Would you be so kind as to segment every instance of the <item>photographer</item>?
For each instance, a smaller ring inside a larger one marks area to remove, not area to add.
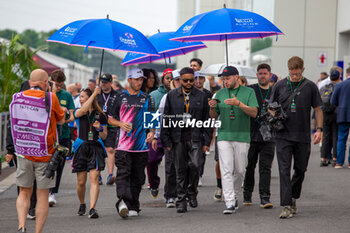
[[[48,205],[49,188],[55,187],[55,179],[49,179],[44,176],[44,172],[54,152],[53,143],[57,141],[56,134],[56,124],[64,124],[64,112],[60,105],[57,97],[53,94],[44,92],[49,89],[48,79],[48,75],[43,69],[37,69],[31,72],[29,83],[31,88],[25,91],[14,94],[10,107],[12,136],[14,147],[17,158],[17,166],[16,183],[20,190],[16,205],[18,214],[19,224],[19,231],[25,232],[26,218],[30,205],[30,200],[33,189],[34,179],[37,183],[36,223],[36,232],[42,232],[48,213],[49,203]],[[34,145],[29,147],[27,145]]]
[[[270,138],[266,138],[265,133],[269,134],[271,132],[261,132],[261,130],[269,130],[263,127],[265,123],[264,114],[267,113],[268,108],[267,104],[271,94],[271,91],[269,85],[269,81],[272,75],[271,68],[268,64],[260,64],[257,68],[257,72],[258,84],[247,86],[254,89],[257,99],[259,105],[257,118],[251,118],[251,138],[250,147],[248,153],[248,163],[245,176],[243,198],[244,198],[243,205],[249,207],[252,203],[252,194],[254,187],[255,180],[254,179],[255,168],[259,159],[259,182],[260,206],[265,209],[272,208],[273,206],[270,201],[270,192],[271,170],[272,163],[274,156],[275,143]]]
[[[51,74],[51,79],[54,83],[53,87],[52,92],[56,94],[60,104],[63,108],[65,112],[65,123],[61,126],[57,126],[59,144],[67,148],[71,148],[70,133],[69,126],[68,128],[68,123],[74,121],[73,112],[75,107],[73,99],[71,94],[63,89],[66,78],[64,72],[58,69],[59,70],[54,70]],[[65,160],[60,160],[60,164],[59,162],[56,175],[56,186],[50,189],[49,202],[50,207],[54,206],[57,202],[55,196],[58,192],[63,171],[65,163]]]
[[[284,128],[276,132],[276,147],[280,178],[280,196],[282,211],[279,218],[289,218],[297,213],[296,200],[300,197],[302,185],[307,167],[311,150],[310,119],[310,115],[311,107],[314,108],[317,124],[317,130],[313,137],[314,144],[320,143],[322,136],[323,114],[320,107],[322,103],[317,86],[311,81],[302,76],[304,69],[304,61],[299,57],[293,56],[288,61],[289,76],[275,84],[272,90],[270,101],[271,103],[276,101],[281,104],[284,111],[287,115],[287,119],[284,124]],[[294,159],[294,173],[291,180],[291,169],[292,159]]]
[[[105,167],[105,158],[107,155],[102,141],[107,137],[107,119],[101,108],[99,107],[96,96],[101,92],[101,87],[96,87],[93,93],[90,89],[84,89],[80,94],[80,101],[82,108],[74,110],[74,116],[76,120],[78,132],[78,136],[73,145],[73,149],[74,155],[72,161],[73,173],[77,173],[77,192],[80,203],[80,206],[77,214],[80,216],[85,215],[86,211],[85,194],[87,175],[88,171],[90,174],[90,203],[89,218],[98,218],[99,216],[95,208],[99,193],[99,185],[98,181],[100,173]]]

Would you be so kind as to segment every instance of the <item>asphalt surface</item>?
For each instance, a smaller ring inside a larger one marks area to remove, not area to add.
[[[271,198],[274,208],[269,210],[261,209],[259,205],[258,187],[257,181],[253,195],[253,205],[249,207],[242,206],[242,193],[239,197],[240,208],[235,214],[223,216],[222,212],[225,206],[223,202],[214,202],[213,197],[216,187],[214,154],[208,155],[203,182],[203,187],[199,187],[198,201],[199,207],[194,209],[188,207],[188,213],[178,214],[175,209],[166,209],[163,197],[164,171],[164,163],[160,165],[159,173],[161,178],[161,184],[160,193],[158,199],[152,199],[149,189],[143,189],[140,197],[142,210],[139,216],[125,220],[120,218],[115,209],[116,195],[115,186],[101,186],[99,199],[96,208],[101,218],[96,219],[90,219],[86,216],[77,216],[76,213],[79,207],[79,202],[75,191],[76,181],[75,174],[71,174],[70,165],[67,161],[62,179],[60,191],[56,198],[58,204],[50,209],[44,232],[57,233],[70,232],[74,233],[105,232],[164,232],[168,233],[175,232],[198,232],[203,233],[207,232],[272,233],[316,232],[321,233],[350,233],[350,200],[349,196],[350,192],[350,169],[346,167],[342,169],[335,169],[331,167],[319,168],[319,146],[313,146],[308,168],[303,186],[302,195],[297,204],[299,213],[290,219],[279,220],[280,209],[279,202],[279,181],[276,157],[273,163],[273,168],[271,184]],[[13,176],[9,176],[7,183],[12,182],[12,186],[0,195],[0,233],[17,232],[16,194],[17,194]],[[35,221],[27,220],[27,232],[34,232]],[[89,194],[87,190],[86,199],[89,207]],[[104,182],[106,178],[106,170],[103,174]]]

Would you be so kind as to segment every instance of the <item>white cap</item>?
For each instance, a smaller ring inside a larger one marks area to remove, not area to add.
[[[132,78],[137,79],[141,77],[145,78],[145,77],[142,70],[138,68],[134,68],[130,70],[129,69],[127,77],[130,78]]]
[[[202,72],[198,71],[195,71],[194,74],[195,79],[197,77],[205,77],[205,76]]]
[[[179,70],[173,70],[172,72],[173,80],[177,80],[180,76],[180,74]]]

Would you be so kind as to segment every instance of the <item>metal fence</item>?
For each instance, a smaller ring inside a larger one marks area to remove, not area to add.
[[[1,166],[2,156],[6,154],[7,153],[6,148],[6,138],[8,125],[10,121],[10,113],[8,112],[4,112],[0,113],[0,175],[1,173]]]

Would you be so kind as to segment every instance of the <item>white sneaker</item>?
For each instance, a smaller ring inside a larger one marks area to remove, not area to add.
[[[128,211],[128,217],[137,217],[139,215],[137,211],[133,210],[129,210],[131,211]]]
[[[49,200],[49,206],[52,207],[57,203],[55,198],[55,194],[50,194],[49,197],[48,202]]]
[[[202,177],[199,177],[198,186],[198,187],[202,187],[203,183],[202,182]]]
[[[121,201],[120,202],[118,206],[118,214],[121,216],[119,217],[126,218],[129,216],[129,211],[126,205],[123,200]]]

